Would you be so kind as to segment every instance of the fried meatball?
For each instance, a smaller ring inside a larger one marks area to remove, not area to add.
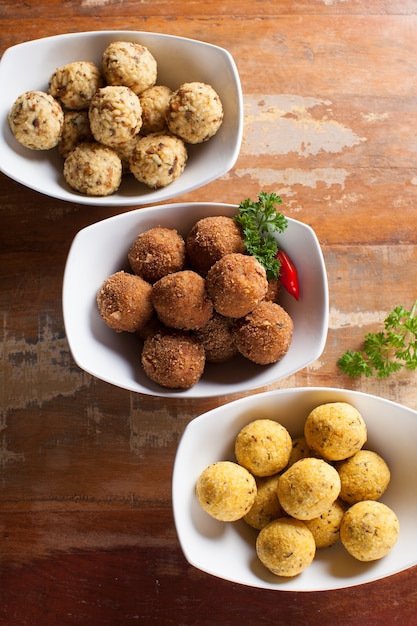
[[[138,95],[148,88],[155,84],[157,77],[157,63],[153,55],[147,47],[135,42],[113,41],[103,50],[101,66],[103,75],[109,85],[123,85],[129,87],[134,93]]]
[[[339,474],[341,481],[341,487],[340,498],[350,504],[363,500],[378,500],[383,494],[387,488],[390,481],[390,470],[386,462],[376,452],[368,450],[360,450],[346,460],[337,462],[335,466]]]
[[[259,532],[256,542],[256,550],[258,557],[265,567],[273,573],[279,576],[290,577],[296,576],[306,569],[313,561],[316,551],[314,537],[303,521],[291,518],[283,517],[271,522]]]
[[[189,82],[181,85],[174,93],[170,99],[167,120],[169,130],[188,143],[195,144],[206,141],[216,134],[223,122],[223,107],[220,98],[212,86],[199,82]]]
[[[207,290],[217,312],[227,317],[238,318],[242,317],[254,309],[265,296],[268,284],[264,267],[252,256],[236,253],[230,253],[225,255],[212,266],[208,272],[206,280]]]
[[[185,243],[183,238],[176,230],[162,227],[154,227],[138,235],[132,245],[128,253],[128,260],[133,272],[141,276],[146,280],[153,283],[170,273],[179,271],[183,269],[185,261]]]
[[[269,476],[279,472],[285,468],[289,459],[292,447],[291,437],[286,428],[276,421],[269,419],[256,419],[249,423],[240,430],[235,440],[235,444],[234,449],[236,458],[239,464],[245,467],[256,476]]]
[[[151,380],[164,387],[171,388],[188,389],[198,382],[204,370],[205,362],[204,348],[192,337],[180,331],[170,333],[161,331],[153,334],[145,339],[141,356],[141,361],[144,372]]]
[[[142,114],[140,102],[138,97],[130,88],[123,86],[105,86],[96,91],[92,99],[89,108],[89,120],[92,133],[96,141],[111,147],[116,147],[132,139],[140,130],[142,123]]]
[[[343,517],[340,528],[340,538],[347,551],[357,560],[366,562],[377,560],[384,557],[392,550],[398,539],[400,528],[398,519],[393,510],[381,502],[368,500],[356,503],[347,510]]]
[[[202,508],[212,517],[220,521],[230,522],[240,519],[249,511],[256,497],[256,483],[254,477],[244,468],[230,461],[220,461],[210,465],[199,475],[196,485],[196,496]]]
[[[260,530],[273,520],[278,518],[284,515],[284,513],[278,499],[277,492],[277,487],[279,475],[264,477],[255,477],[257,488],[257,494],[254,502],[250,510],[244,517],[244,521],[255,529]]]
[[[173,92],[168,86],[160,85],[155,85],[142,92],[139,96],[142,109],[142,123],[141,134],[146,135],[152,133],[164,131],[168,131],[166,117],[169,106],[169,101]]]
[[[203,218],[196,222],[186,237],[186,247],[188,256],[193,269],[203,275],[206,275],[211,266],[227,253],[244,253],[245,249],[243,234],[242,229],[233,218],[222,216],[211,216]]]
[[[214,311],[212,316],[205,325],[195,331],[195,335],[197,339],[204,347],[206,356],[206,361],[214,363],[222,363],[230,359],[237,354],[237,349],[233,340],[231,330],[232,320],[221,315]]]
[[[110,195],[116,191],[120,185],[122,177],[122,164],[118,155],[110,148],[97,143],[83,143],[76,146],[67,156],[64,163],[63,173],[66,181],[71,188],[81,193],[91,196],[105,196]]]
[[[130,170],[135,178],[140,182],[151,188],[156,189],[164,187],[175,181],[183,172],[187,163],[188,155],[184,142],[180,138],[164,134],[154,133],[140,138],[136,145],[129,162]]]
[[[90,127],[88,116],[88,112],[85,110],[65,111],[62,131],[58,145],[58,150],[65,159],[73,149],[82,143],[93,143],[94,139]]]
[[[268,289],[265,298],[266,300],[278,303],[282,291],[280,282],[278,279],[274,279],[270,278],[272,279],[268,279]]]
[[[8,120],[10,128],[16,140],[25,147],[34,150],[48,150],[57,146],[61,135],[64,119],[64,115],[63,110],[59,102],[50,95],[41,91],[29,91],[20,95],[14,102],[8,115]]]
[[[183,330],[194,330],[202,327],[208,322],[213,312],[213,306],[207,295],[204,278],[189,269],[165,275],[153,285],[151,300],[159,318],[166,326]]]
[[[312,410],[306,420],[304,427],[304,433],[307,443],[313,450],[324,458],[333,461],[343,460],[351,456],[361,449],[367,439],[367,431],[364,419],[356,408],[346,402],[336,402],[321,405]]]
[[[338,498],[340,490],[340,478],[334,467],[322,459],[312,458],[303,458],[295,463],[281,475],[278,485],[277,493],[281,505],[288,514],[297,519],[304,520],[314,519],[328,510],[334,501]]]
[[[49,93],[54,97],[60,101],[65,108],[73,110],[77,110],[88,109],[92,98],[98,89],[102,87],[104,83],[100,70],[94,63],[87,61],[76,61],[57,68],[49,80]]]
[[[263,365],[278,362],[288,351],[291,344],[293,333],[293,321],[289,314],[278,304],[264,300],[243,318],[237,320],[233,326],[232,331],[233,338],[239,352],[244,356],[255,363]]]
[[[329,547],[336,543],[340,537],[340,527],[347,505],[338,499],[329,507],[330,508],[318,517],[308,520],[303,521],[312,533],[316,544],[316,549]]]
[[[136,332],[150,320],[153,310],[150,298],[152,290],[152,286],[148,283],[138,276],[119,271],[113,274],[104,281],[97,294],[97,304],[100,315],[105,323],[111,328],[117,332],[127,331],[128,332]]]

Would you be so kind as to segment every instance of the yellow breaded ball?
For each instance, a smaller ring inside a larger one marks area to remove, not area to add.
[[[273,520],[283,516],[284,513],[278,499],[277,492],[277,487],[279,479],[279,474],[273,476],[256,478],[257,490],[257,494],[254,503],[249,511],[243,518],[246,523],[256,529],[260,530]]]
[[[241,429],[236,438],[235,443],[235,455],[238,463],[247,469],[256,476],[269,476],[279,472],[287,466],[292,447],[292,442],[291,437],[286,428],[276,421],[269,419],[258,419],[251,422]]]
[[[384,493],[390,481],[390,470],[385,460],[374,451],[366,450],[361,450],[349,458],[335,464],[341,480],[341,487],[340,498],[346,502],[352,504],[364,500],[378,500]]]
[[[340,525],[347,507],[341,500],[337,499],[326,512],[322,513],[319,517],[305,521],[306,525],[312,533],[315,541],[317,549],[322,548],[329,547],[336,543],[340,536]]]
[[[283,517],[271,522],[259,532],[256,542],[256,550],[258,557],[265,567],[273,573],[279,576],[290,577],[296,576],[308,567],[313,561],[316,550],[314,538],[311,532],[302,521],[287,517]]]

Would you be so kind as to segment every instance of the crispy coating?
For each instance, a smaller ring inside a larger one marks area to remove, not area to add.
[[[196,222],[189,232],[186,238],[186,247],[188,256],[193,269],[203,275],[206,275],[211,266],[227,253],[244,253],[245,249],[243,233],[241,228],[234,219],[226,216],[210,216],[201,219]]]
[[[48,150],[55,147],[58,143],[62,130],[64,118],[64,114],[61,106],[58,101],[48,94],[42,91],[27,91],[20,95],[13,104],[8,115],[8,120],[11,131],[18,142],[27,148],[34,150]]]
[[[87,61],[76,61],[65,65],[58,67],[49,79],[49,93],[54,97],[58,99],[65,108],[73,110],[77,110],[88,109],[92,98],[97,90],[103,86],[104,82],[100,70],[94,63]]]
[[[259,303],[252,311],[240,319],[236,320],[232,330],[233,337],[238,350],[243,356],[256,363],[263,365],[277,362],[287,353],[291,344],[293,333],[293,321],[289,314],[278,304],[264,300]]]
[[[157,63],[151,52],[147,47],[135,42],[114,41],[109,44],[102,53],[102,72],[106,80],[109,85],[123,85],[129,87],[134,93],[138,95],[155,84],[157,77]]]
[[[196,330],[195,334],[197,339],[204,347],[206,356],[206,361],[214,363],[222,363],[230,359],[237,354],[237,349],[234,343],[231,331],[232,320],[221,315],[214,311],[213,314],[204,326]]]
[[[288,514],[297,519],[304,520],[314,519],[327,511],[338,496],[340,491],[340,478],[335,468],[322,459],[312,458],[303,458],[295,463],[280,476],[277,493],[281,505]]]
[[[242,518],[249,511],[255,500],[257,489],[254,477],[244,468],[235,463],[228,461],[220,461],[205,468],[198,478],[196,485],[196,493],[198,501],[203,509],[212,517],[221,521],[235,521]]]
[[[292,447],[291,437],[286,428],[276,421],[269,419],[257,419],[252,421],[241,429],[236,437],[234,449],[236,458],[239,464],[245,467],[256,476],[269,476],[281,471],[287,465]]]
[[[313,561],[316,550],[314,538],[311,532],[302,521],[287,517],[283,517],[271,522],[259,532],[256,542],[256,550],[258,557],[265,567],[273,573],[279,576],[290,577],[296,576],[306,569]]]
[[[111,328],[117,332],[127,331],[128,332],[136,332],[148,322],[151,317],[153,310],[150,298],[152,289],[151,285],[138,276],[137,276],[120,271],[113,274],[104,281],[99,290],[97,296],[97,303],[99,312],[104,322]]]
[[[65,159],[73,149],[78,145],[82,143],[91,143],[95,141],[91,132],[88,116],[88,112],[85,110],[72,110],[64,112],[64,118],[62,130],[58,145],[58,150]]]
[[[142,109],[142,124],[141,133],[145,135],[152,133],[164,131],[168,131],[166,117],[169,107],[169,101],[173,92],[168,86],[162,85],[154,85],[141,93],[139,97]]]
[[[397,542],[400,530],[399,522],[395,513],[386,505],[381,502],[368,500],[356,503],[347,510],[342,520],[340,530],[340,538],[345,548],[354,558],[365,562],[377,560],[387,555]]]
[[[205,362],[204,348],[192,337],[184,332],[178,331],[167,332],[161,331],[150,335],[145,339],[141,356],[141,361],[144,372],[150,379],[163,387],[171,388],[188,389],[198,382],[204,370]]]
[[[159,318],[165,326],[183,330],[194,330],[202,327],[208,322],[213,312],[213,306],[207,295],[204,278],[189,269],[165,275],[153,285],[151,300]]]
[[[110,148],[97,143],[83,143],[76,146],[65,159],[63,171],[64,177],[69,186],[79,192],[91,196],[105,196],[110,195],[116,191],[120,185],[122,177],[122,164],[120,159],[116,152]]]
[[[184,171],[188,158],[188,153],[184,143],[180,138],[161,133],[155,133],[139,138],[130,159],[129,163],[131,172],[138,181],[145,184],[151,188],[156,189],[164,187],[175,181]]]
[[[206,288],[217,312],[227,317],[238,318],[242,317],[254,309],[265,296],[268,286],[265,269],[253,256],[246,255],[239,253],[229,253],[220,258],[210,269],[206,278]]]
[[[285,515],[277,497],[277,487],[279,475],[265,477],[255,477],[257,488],[257,494],[254,502],[250,510],[244,517],[244,521],[255,529],[260,530],[273,520]]]
[[[141,276],[146,280],[153,283],[170,273],[179,271],[183,269],[185,260],[185,243],[183,238],[176,230],[162,227],[156,227],[139,234],[131,246],[128,255],[128,260],[133,272]]]
[[[220,98],[212,86],[201,82],[190,82],[183,84],[175,91],[170,99],[167,117],[167,123],[170,131],[188,143],[195,144],[206,141],[216,134],[223,122],[223,107]]]
[[[277,279],[268,279],[268,289],[265,298],[268,301],[279,303],[280,296],[282,292],[281,287],[280,281]]]
[[[308,445],[325,459],[333,461],[343,460],[351,456],[361,449],[367,439],[367,431],[365,422],[357,409],[348,403],[342,402],[322,404],[311,411],[306,420],[304,428],[304,433]]]
[[[312,533],[316,544],[317,549],[329,547],[335,544],[340,537],[340,525],[347,507],[348,506],[339,499],[337,499],[326,512],[322,513],[319,517],[309,520],[305,520],[306,525]]]
[[[385,460],[374,451],[366,450],[360,450],[346,460],[335,463],[335,466],[339,474],[341,481],[341,487],[340,498],[349,504],[353,504],[362,500],[378,500],[383,494],[387,488],[390,481],[390,470]]]
[[[91,131],[96,141],[111,147],[116,147],[130,140],[140,131],[142,123],[142,112],[140,102],[138,97],[130,88],[123,86],[116,86],[108,85],[97,90],[92,99],[89,108],[89,118]]]

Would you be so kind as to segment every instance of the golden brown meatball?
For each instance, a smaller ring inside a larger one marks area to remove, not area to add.
[[[158,332],[146,338],[144,344],[141,356],[141,361],[144,372],[151,380],[164,387],[171,388],[188,389],[198,382],[204,370],[205,362],[204,348],[193,338],[186,333],[173,331],[172,333],[164,332]]]
[[[227,317],[240,318],[252,311],[265,296],[268,285],[265,268],[252,256],[236,253],[230,253],[225,255],[212,266],[207,274],[206,283],[207,290],[217,312]]]
[[[174,229],[160,227],[156,227],[139,234],[133,243],[128,253],[128,259],[132,271],[151,283],[155,282],[167,274],[179,271],[183,269],[185,260],[185,243],[181,235]]]
[[[166,326],[183,330],[194,330],[200,328],[206,324],[212,315],[213,307],[206,291],[204,278],[189,269],[165,275],[153,285],[151,300],[159,318]]]
[[[211,266],[223,256],[229,253],[244,253],[245,249],[243,235],[241,228],[234,219],[226,216],[211,216],[203,218],[196,222],[186,237],[186,247],[188,256],[193,269],[203,275],[206,275]]]
[[[97,303],[100,315],[104,321],[109,327],[118,332],[126,331],[129,332],[137,332],[140,328],[146,324],[151,317],[153,310],[150,298],[152,290],[152,286],[141,278],[123,271],[119,271],[107,278],[103,283],[97,295]]]
[[[239,432],[235,441],[235,455],[239,464],[245,467],[256,476],[269,476],[279,472],[287,465],[292,447],[291,437],[286,428],[276,421],[269,419],[255,419],[243,427]]]
[[[262,301],[250,312],[244,317],[237,320],[233,326],[232,333],[238,351],[244,356],[255,363],[263,365],[277,362],[287,353],[292,341],[293,331],[293,321],[287,312],[278,304],[267,301]]]
[[[297,575],[307,568],[313,561],[316,550],[314,538],[311,532],[302,521],[287,517],[283,517],[273,521],[260,531],[256,541],[256,550],[258,557],[265,567],[278,576],[292,577]]]
[[[390,481],[390,471],[386,462],[375,452],[368,450],[360,450],[346,460],[335,463],[335,466],[339,474],[341,481],[341,487],[340,498],[350,504],[363,500],[378,500],[383,494],[387,488]]]
[[[204,347],[206,356],[206,362],[221,363],[227,361],[237,354],[237,349],[232,338],[231,329],[232,319],[222,316],[215,311],[206,324],[199,329],[197,329],[195,334],[197,339]]]

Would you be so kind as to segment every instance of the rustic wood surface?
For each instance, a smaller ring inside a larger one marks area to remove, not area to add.
[[[171,475],[177,444],[187,423],[197,415],[232,398],[186,401],[142,397],[113,387],[82,372],[73,361],[66,341],[61,308],[62,275],[73,236],[82,228],[117,212],[113,209],[88,208],[43,197],[0,174],[0,292],[2,319],[0,450],[0,624],[21,626],[84,624],[232,625],[236,624],[343,625],[417,624],[417,567],[376,583],[340,591],[313,593],[271,592],[242,587],[208,576],[188,565],[179,546],[172,518]],[[315,363],[274,387],[320,385],[351,388],[373,393],[417,409],[416,375],[405,372],[383,381],[371,379],[351,381],[338,370],[336,360],[345,349],[359,347],[365,332],[377,329],[389,311],[399,303],[409,308],[416,298],[417,234],[415,214],[417,191],[417,0],[299,0],[243,1],[67,0],[0,0],[0,55],[9,46],[35,38],[73,31],[108,29],[148,30],[202,39],[229,49],[240,71],[244,95],[245,123],[242,151],[233,170],[218,180],[177,200],[237,202],[264,190],[280,193],[286,214],[313,226],[321,243],[328,271],[330,291],[330,327],[323,355]]]

